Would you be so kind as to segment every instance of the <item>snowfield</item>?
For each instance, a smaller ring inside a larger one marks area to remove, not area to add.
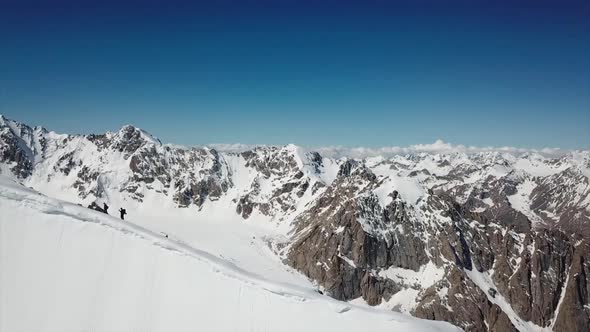
[[[73,204],[46,197],[7,178],[0,176],[0,331],[400,331],[455,331],[459,330],[448,323],[423,320],[398,313],[341,302],[319,294],[307,279],[285,266],[266,252],[265,242],[249,231],[245,225],[215,224],[203,222],[193,223],[190,230],[183,221],[176,223],[171,219],[158,222],[156,217],[144,223],[153,230],[139,226],[140,222],[131,223]],[[167,238],[160,230],[170,231]]]

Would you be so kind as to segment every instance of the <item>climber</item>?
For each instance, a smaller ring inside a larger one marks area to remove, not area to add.
[[[119,209],[120,215],[120,217],[123,221],[124,219],[124,215],[126,214],[126,210],[122,208]]]
[[[107,214],[108,214],[108,210],[109,206],[105,203],[103,203],[103,212]]]

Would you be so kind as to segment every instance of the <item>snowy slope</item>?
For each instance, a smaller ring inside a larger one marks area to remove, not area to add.
[[[0,176],[0,327],[0,331],[187,331],[191,330],[224,331],[323,331],[327,330],[350,331],[390,331],[402,328],[407,331],[453,331],[458,330],[446,323],[422,320],[396,313],[354,306],[319,294],[309,285],[278,282],[254,271],[239,267],[230,261],[201,249],[95,211],[44,196]]]

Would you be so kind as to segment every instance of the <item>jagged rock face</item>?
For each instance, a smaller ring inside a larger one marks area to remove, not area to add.
[[[7,128],[3,128],[0,134],[0,139],[3,143],[0,147],[0,160],[9,166],[11,171],[19,178],[25,178],[31,175],[33,170],[33,163],[29,155],[25,149],[21,148],[21,144],[17,141],[20,139]]]
[[[377,198],[370,193],[371,188],[379,186],[376,176],[364,166],[352,170],[350,162],[345,162],[341,167],[336,181],[316,200],[316,204],[297,219],[296,231],[298,235],[289,252],[289,263],[323,285],[331,295],[339,299],[349,299],[361,296],[370,304],[379,304],[382,297],[388,297],[401,289],[388,279],[379,277],[373,271],[393,266],[415,270],[428,261],[423,242],[414,237],[398,236],[400,231],[410,234],[415,231],[414,226],[408,222],[404,203],[395,198],[385,210],[381,209]],[[366,232],[371,228],[371,233]]]
[[[132,187],[136,183],[143,183],[150,184],[156,181],[161,185],[163,194],[168,194],[169,188],[174,188],[173,200],[180,207],[186,207],[192,204],[201,207],[207,199],[212,200],[218,200],[228,189],[231,185],[231,179],[225,176],[228,171],[222,162],[222,158],[215,150],[197,149],[186,150],[166,147],[160,152],[154,144],[136,149],[130,159],[129,167],[133,173]]]
[[[441,283],[445,285],[434,286],[426,290],[422,296],[421,304],[416,309],[415,316],[423,318],[448,321],[469,331],[517,331],[517,329],[512,323],[506,314],[495,304],[489,301],[484,292],[473,283],[470,279],[465,277],[465,273],[461,270],[452,266],[445,276],[445,280]],[[447,296],[441,299],[436,287],[444,289],[448,287]]]
[[[559,314],[555,322],[554,330],[559,331],[586,331],[590,330],[590,305],[588,305],[590,294],[590,284],[589,280],[590,272],[590,245],[585,241],[581,241],[575,247],[573,255],[572,262],[565,287],[563,298],[559,310]]]
[[[3,120],[4,125],[0,127],[2,134],[0,142],[3,163],[11,166],[10,171],[19,178],[29,179],[31,183],[48,182],[62,183],[64,188],[74,188],[78,196],[83,200],[92,200],[104,198],[109,190],[124,193],[127,198],[142,203],[146,194],[151,191],[170,197],[180,207],[195,205],[199,207],[207,200],[217,200],[231,187],[231,179],[228,175],[229,171],[221,155],[214,150],[204,149],[185,149],[166,146],[143,130],[130,126],[124,126],[119,132],[84,136],[58,135],[40,128],[33,129],[25,125]],[[34,172],[35,167],[43,171]]]
[[[14,122],[0,116],[0,162],[6,165],[9,170],[17,177],[22,179],[31,176],[33,171],[34,157],[34,153],[43,153],[45,141],[37,139],[45,131],[40,128],[31,128],[23,124]]]
[[[156,145],[161,145],[160,141],[152,137],[140,129],[134,127],[129,125],[126,125],[120,129],[114,138],[110,146],[114,149],[124,153],[125,159],[130,158],[128,157],[139,149],[147,144]]]
[[[547,326],[559,303],[560,291],[563,287],[567,273],[567,269],[571,264],[572,251],[573,247],[568,238],[562,232],[553,232],[552,234],[540,233],[534,233],[531,244],[525,244],[533,247],[533,251],[526,250],[520,258],[527,264],[523,264],[514,272],[514,276],[510,281],[507,289],[502,289],[503,293],[508,294],[515,310],[520,316],[541,326]],[[516,291],[524,288],[527,292]]]
[[[589,178],[583,174],[572,169],[568,169],[563,172],[558,173],[547,177],[541,178],[536,181],[538,185],[531,191],[531,202],[532,210],[543,219],[546,223],[559,225],[559,228],[569,233],[582,233],[586,238],[590,238],[590,185]]]
[[[303,196],[312,190],[312,182],[317,191],[317,187],[326,185],[321,180],[312,178],[314,174],[319,172],[323,159],[316,153],[307,154],[303,160],[298,160],[298,156],[293,147],[262,147],[241,153],[236,156],[250,172],[255,174],[239,198],[235,199],[237,213],[247,220],[255,210],[264,216],[275,217],[281,220],[295,212],[298,202],[302,200]],[[307,161],[309,168],[307,173],[303,163]]]
[[[81,200],[86,204],[115,197],[126,204],[162,204],[167,202],[179,208],[194,208],[195,213],[205,213],[220,206],[224,213],[235,213],[245,220],[267,220],[270,224],[284,226],[287,241],[275,246],[286,262],[315,281],[330,295],[338,299],[360,301],[424,318],[448,321],[469,331],[499,331],[547,329],[557,331],[589,331],[590,325],[590,152],[573,152],[558,158],[546,158],[537,154],[513,155],[494,152],[470,154],[439,154],[417,153],[388,158],[350,159],[333,159],[292,146],[256,148],[239,153],[222,153],[208,148],[183,148],[165,145],[141,129],[127,125],[117,132],[94,135],[61,135],[38,128],[34,128],[0,117],[0,171],[42,191],[50,186],[54,193],[70,200]]]

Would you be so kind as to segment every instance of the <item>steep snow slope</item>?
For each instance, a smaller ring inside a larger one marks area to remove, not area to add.
[[[421,320],[395,313],[364,308],[337,301],[317,293],[310,286],[274,281],[256,271],[241,268],[224,258],[146,229],[76,205],[49,198],[0,176],[0,331],[192,331],[196,330],[219,331],[323,331],[327,330],[350,331],[390,331],[402,328],[407,331],[457,331],[447,323]]]

